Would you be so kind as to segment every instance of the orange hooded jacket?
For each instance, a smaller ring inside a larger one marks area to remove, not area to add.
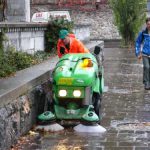
[[[83,43],[76,39],[74,35],[73,34],[69,34],[70,40],[70,49],[68,50],[65,46],[61,39],[58,40],[57,47],[57,53],[59,58],[63,57],[62,56],[62,54],[60,52],[60,47],[64,47],[65,49],[65,54],[70,53],[89,53],[89,51],[83,44]]]

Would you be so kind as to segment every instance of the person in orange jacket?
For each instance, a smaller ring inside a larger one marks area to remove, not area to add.
[[[70,33],[66,30],[60,30],[59,35],[59,39],[57,45],[57,53],[59,58],[61,58],[64,54],[71,53],[89,53],[89,51],[83,44],[83,43],[76,39],[74,35],[72,34],[68,34]]]

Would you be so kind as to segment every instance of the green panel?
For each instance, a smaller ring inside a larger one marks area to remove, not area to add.
[[[96,115],[94,111],[90,111],[91,107],[92,108],[94,107],[91,105],[87,107],[82,108],[74,110],[64,109],[66,108],[56,105],[54,106],[56,117],[57,119],[61,119],[62,121],[62,119],[67,120],[75,120],[73,119],[78,120],[84,120],[92,122],[95,121],[99,121],[99,119],[97,115]],[[88,116],[89,113],[93,113],[93,116]]]
[[[101,83],[101,92],[104,92],[104,78],[102,76]]]
[[[38,116],[38,119],[44,121],[50,120],[54,120],[56,118],[54,114],[50,111],[47,111],[43,113]]]
[[[73,54],[69,53],[71,54],[67,54],[63,56],[60,60],[60,62],[66,60],[74,61],[74,62],[79,60],[83,58],[89,58],[96,62],[97,62],[95,57],[90,53],[79,53]]]
[[[100,91],[100,81],[98,77],[96,80],[96,83],[94,87],[93,91],[99,93]]]
[[[100,87],[100,92],[103,93],[104,91],[104,69],[102,65],[101,69],[102,75]]]
[[[76,86],[88,86],[92,85],[93,82],[95,82],[95,73],[99,71],[98,70],[97,62],[94,56],[90,53],[85,54],[81,53],[79,54],[67,54],[62,57],[57,64],[55,68],[53,76],[56,83],[56,85]],[[92,61],[93,65],[92,67],[82,67],[83,60],[86,58],[89,59]]]
[[[55,113],[57,118],[60,119],[82,119],[82,117],[85,113],[87,109],[85,108],[74,110],[73,109],[71,113],[71,110],[68,110],[63,107],[56,105],[54,106],[55,110]]]

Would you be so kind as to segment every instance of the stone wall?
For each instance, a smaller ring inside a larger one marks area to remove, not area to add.
[[[54,3],[54,4],[58,3],[58,0],[41,0],[43,1],[39,0],[31,0],[31,3],[34,4],[41,4],[50,3]],[[97,0],[84,0],[84,2],[92,2],[90,1],[95,2],[99,0]],[[62,4],[63,3],[69,2],[68,3],[71,1],[65,0],[61,0]],[[73,0],[75,1],[72,0],[73,4],[74,3],[78,2],[76,1],[81,2],[81,0]]]
[[[56,3],[58,1],[56,0],[31,0],[31,3],[34,4],[39,4],[52,3]]]
[[[32,96],[31,95],[29,96],[25,95],[23,96],[18,98],[7,105],[4,106],[6,107],[1,107],[0,110],[0,149],[4,149],[3,150],[10,148],[10,146],[16,142],[19,136],[23,135],[27,131],[32,127],[32,123],[35,122],[35,117],[32,116],[36,114],[32,112],[36,111],[35,110],[33,102],[31,99],[33,100]]]
[[[46,98],[46,90],[48,87],[47,83],[46,83],[41,86],[38,87],[33,90],[27,92],[26,94],[19,97],[13,100],[3,106],[1,102],[0,107],[0,150],[6,150],[10,148],[14,143],[15,145],[19,137],[25,134],[27,134],[30,129],[35,125],[37,118],[38,115],[44,112],[44,106]]]
[[[76,23],[90,23],[91,25],[91,39],[119,39],[121,38],[118,31],[116,26],[114,25],[114,21],[112,13],[112,11],[108,6],[104,6],[101,10],[97,10],[92,12],[88,12],[74,11],[76,10],[71,11],[71,16],[72,20]]]
[[[71,19],[77,24],[83,24],[81,23],[87,24],[85,23],[91,24],[90,32],[91,34],[91,39],[119,39],[121,38],[118,31],[116,26],[114,25],[114,21],[112,11],[109,7],[108,5],[100,5],[98,9],[92,8],[95,6],[89,5],[91,6],[87,5],[83,7],[85,8],[81,8],[81,10],[79,10],[80,6],[77,6],[76,9],[66,9],[70,12],[71,16]],[[35,6],[31,5],[31,15],[33,15],[33,13],[43,11],[60,10],[65,10],[62,6],[62,8],[53,7],[50,5],[37,5]],[[86,8],[88,9],[85,9]]]

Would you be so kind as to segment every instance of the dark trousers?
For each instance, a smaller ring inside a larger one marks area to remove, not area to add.
[[[146,85],[150,85],[150,57],[143,56],[143,83]]]

